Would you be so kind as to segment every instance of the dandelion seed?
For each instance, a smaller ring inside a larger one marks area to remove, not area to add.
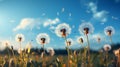
[[[71,15],[73,14],[69,13],[69,17],[73,16]]]
[[[61,12],[64,12],[65,10],[65,8],[62,8]]]
[[[59,12],[57,12],[57,16],[59,16]]]

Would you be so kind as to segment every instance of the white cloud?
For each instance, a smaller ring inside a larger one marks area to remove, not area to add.
[[[42,19],[42,20],[39,18],[23,18],[19,24],[13,29],[13,31],[24,30],[28,29],[32,30],[33,28],[40,29],[40,25],[43,25],[44,27],[51,26],[52,26],[60,22],[59,18],[56,18],[52,20],[53,19]],[[51,27],[51,28],[52,28],[53,27]]]
[[[13,31],[21,30],[22,28],[22,30],[28,28],[32,29],[39,21],[40,23],[40,20],[39,19],[29,18],[25,18],[21,20],[20,24],[13,29]]]
[[[57,27],[53,26],[50,26],[49,30],[50,29],[53,30]]]
[[[96,4],[92,2],[91,1],[88,5],[89,9],[93,14],[93,19],[95,19],[102,22],[106,22],[107,20],[107,16],[108,12],[104,10],[98,11],[97,8],[98,8]]]
[[[94,13],[98,12],[97,11],[97,6],[92,2],[90,2],[88,6],[89,6],[91,11]]]
[[[51,20],[53,19],[48,19],[44,22],[43,26],[46,27],[52,25],[54,25],[60,22],[59,18],[54,18],[56,19]]]

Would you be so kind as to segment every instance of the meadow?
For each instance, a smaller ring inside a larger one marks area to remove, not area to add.
[[[21,45],[24,40],[25,39],[23,34],[17,34],[15,38],[15,39],[19,44],[20,46],[18,50],[16,51],[14,50],[14,46],[8,46],[9,44],[9,42],[7,41],[4,43],[6,47],[6,49],[5,50],[1,52],[0,59],[0,66],[3,67],[120,67],[120,51],[119,44],[117,48],[115,48],[115,44],[113,43],[112,38],[113,34],[115,34],[115,31],[113,27],[111,26],[106,27],[104,30],[105,34],[109,37],[109,40],[111,44],[105,44],[100,50],[96,51],[94,51],[90,49],[90,45],[89,34],[93,33],[94,32],[94,28],[91,23],[82,23],[79,27],[79,32],[83,35],[79,37],[78,36],[77,41],[78,43],[83,46],[81,49],[74,50],[70,49],[70,47],[73,43],[74,42],[71,38],[67,38],[67,36],[71,33],[71,29],[69,25],[65,23],[62,23],[57,26],[55,31],[57,36],[63,38],[65,43],[65,50],[54,50],[53,48],[45,49],[45,45],[49,43],[50,42],[50,38],[48,34],[46,33],[41,33],[37,35],[36,39],[37,43],[41,45],[42,47],[38,49],[34,49],[28,44],[26,48],[23,49]],[[101,37],[98,36],[96,39],[96,40],[99,44],[101,41]],[[86,46],[83,45],[87,44],[86,45]]]

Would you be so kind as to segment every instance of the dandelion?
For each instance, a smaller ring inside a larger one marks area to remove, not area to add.
[[[11,44],[10,43],[7,39],[4,43],[7,47]]]
[[[120,52],[120,48],[118,49],[113,51],[115,55],[115,56],[119,56]]]
[[[24,49],[22,48],[20,48],[17,50],[18,54],[21,54]]]
[[[120,67],[120,48],[116,50],[114,50],[114,53],[117,58],[117,62],[116,66]]]
[[[100,43],[101,39],[102,38],[98,37],[97,38],[98,43]]]
[[[102,38],[100,34],[97,34],[93,35],[93,39],[94,37],[95,39],[99,44],[101,42],[101,38]]]
[[[111,50],[111,46],[109,44],[105,44],[103,48],[104,48],[105,51],[110,51]]]
[[[81,36],[77,38],[77,42],[81,44],[85,43],[84,42],[84,40],[82,36]]]
[[[108,55],[109,57],[108,52],[109,51],[111,50],[111,46],[109,44],[105,44],[104,47],[103,47],[106,53],[105,56],[106,61],[105,64],[106,62],[105,66],[108,67]]]
[[[16,41],[20,43],[20,48],[21,50],[21,41],[22,43],[25,39],[23,34],[17,34],[15,38]],[[22,49],[21,51],[20,49],[21,53],[20,51],[21,54],[20,54],[22,58]]]
[[[38,44],[44,45],[49,43],[50,42],[50,38],[48,34],[44,33],[40,33],[39,35],[38,33],[36,40]]]
[[[93,25],[90,23],[82,23],[79,27],[79,31],[80,33],[85,35],[87,39],[88,47],[88,57],[89,67],[90,65],[90,47],[88,35],[89,34],[93,33],[94,29]]]
[[[111,26],[106,26],[108,27],[104,28],[104,32],[108,37],[109,35],[110,39],[110,40],[112,44],[112,36],[115,32],[115,29]]]
[[[68,45],[67,45],[66,49],[67,47],[68,57],[68,67],[69,67],[69,46],[67,46],[72,44],[70,43],[72,42],[68,42],[66,37],[71,33],[71,29],[69,25],[65,23],[61,23],[63,24],[60,24],[56,27],[55,32],[57,36],[65,38],[65,41]]]
[[[67,35],[71,33],[71,29],[69,25],[65,23],[61,23],[63,24],[60,24],[56,27],[55,32],[57,35],[57,36],[62,37],[64,37],[69,36]]]
[[[115,32],[114,28],[112,26],[108,26],[104,29],[104,33],[109,36],[112,36]]]
[[[82,23],[79,27],[79,31],[81,34],[85,34],[86,35],[90,33],[93,33],[94,29],[93,25],[90,23]]]
[[[7,48],[8,56],[10,59],[10,53],[9,49],[10,43],[7,39],[5,42],[4,40],[2,44]]]
[[[55,52],[53,48],[49,47],[47,50],[47,52],[51,55],[49,56],[54,56]]]
[[[19,42],[23,42],[25,39],[23,34],[17,34],[15,38],[16,41]]]
[[[68,46],[71,46],[73,44],[73,40],[70,38],[68,38],[65,43],[67,47]]]
[[[49,43],[50,42],[50,38],[48,34],[44,33],[41,33],[37,35],[36,39],[37,43],[42,45],[43,51],[41,55],[42,59],[44,57],[44,53],[45,53],[44,49],[44,45]]]

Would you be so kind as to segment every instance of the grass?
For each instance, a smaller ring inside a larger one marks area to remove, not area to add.
[[[15,54],[15,59],[13,59],[12,67],[13,67],[14,64],[16,67],[67,67],[68,62],[67,57],[69,56],[65,55],[58,55],[50,56],[46,54],[45,55],[44,59],[39,56],[41,55],[37,54],[31,54],[33,53],[29,54],[25,53],[24,52],[23,57],[19,57],[21,56]],[[108,64],[108,66],[112,64],[114,61],[115,56],[114,55],[113,53],[108,53],[108,58],[106,61],[105,57],[105,53],[97,52],[98,53],[91,52],[91,58],[90,63],[91,67],[106,67],[105,64]],[[70,50],[70,57],[69,62],[70,66],[68,67],[81,67],[83,65],[85,67],[89,67],[87,66],[88,62],[86,57],[85,59],[85,54],[83,49],[81,52],[82,53],[79,53],[75,55],[72,50],[71,52]],[[5,66],[3,67],[10,65],[10,61],[13,57],[14,58],[11,54],[9,59],[8,55],[0,55],[0,67]]]

